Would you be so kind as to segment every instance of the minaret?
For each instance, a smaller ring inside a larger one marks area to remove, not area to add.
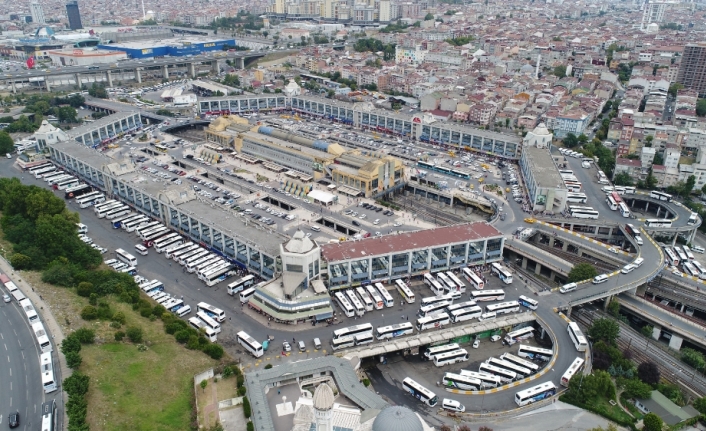
[[[145,11],[144,0],[141,1],[143,16],[143,20],[145,20],[146,16]]]
[[[333,391],[329,385],[325,383],[321,383],[316,389],[313,397],[314,417],[316,426],[315,431],[333,431],[332,416],[333,413],[334,397]]]
[[[541,58],[541,54],[539,54],[537,60],[536,66],[535,77],[537,79],[539,79],[539,74]]]

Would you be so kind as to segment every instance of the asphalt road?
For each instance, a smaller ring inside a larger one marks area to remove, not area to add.
[[[39,360],[39,351],[29,323],[19,305],[14,302],[8,303],[1,302],[0,307],[0,362],[0,385],[2,389],[0,393],[0,426],[5,427],[9,412],[20,411],[20,427],[16,430],[36,430],[41,422],[41,404],[46,400],[41,380]],[[50,397],[58,393],[54,392]]]

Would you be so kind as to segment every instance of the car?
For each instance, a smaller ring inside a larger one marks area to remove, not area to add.
[[[396,222],[392,225],[395,227],[398,227],[402,225],[400,222]]]
[[[291,348],[290,344],[286,341],[284,341],[283,344],[283,351],[286,352],[291,352]]]
[[[7,303],[11,302],[11,297],[7,294],[3,294],[3,300],[6,304]]]
[[[473,343],[472,347],[475,348],[479,348],[480,341],[479,340],[475,340]]]
[[[360,222],[356,221],[358,220],[353,220],[352,223],[354,226],[359,226],[357,227],[361,226]]]
[[[6,153],[6,158],[11,159],[12,157],[13,156],[9,153]]]
[[[618,254],[618,250],[614,247],[610,247],[609,249],[608,247],[608,251],[615,254]]]
[[[502,337],[498,335],[494,335],[490,337],[490,341],[492,342],[499,341],[501,338]]]
[[[378,225],[380,222],[380,220],[379,219],[375,219],[373,223],[374,225]]]
[[[464,412],[465,410],[465,406],[463,406],[460,402],[453,400],[444,398],[442,402],[442,408],[446,410],[457,412]]]
[[[679,277],[683,277],[684,276],[683,273],[679,271],[679,270],[675,268],[672,272],[672,274]]]
[[[20,415],[18,411],[8,414],[8,424],[10,428],[15,428],[19,426],[20,424]]]

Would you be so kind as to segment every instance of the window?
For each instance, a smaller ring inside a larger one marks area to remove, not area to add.
[[[309,263],[309,278],[313,278],[314,276],[314,270],[313,263]]]
[[[319,273],[319,260],[317,259],[314,263],[315,267],[314,272],[315,275],[318,275]]]
[[[301,265],[286,264],[286,270],[289,272],[295,272],[302,273],[303,271],[303,266]]]

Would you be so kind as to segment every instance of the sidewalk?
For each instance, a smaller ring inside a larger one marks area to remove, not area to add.
[[[60,367],[60,375],[54,375],[57,379],[58,385],[62,392],[62,406],[66,406],[67,400],[67,396],[63,389],[63,379],[71,375],[72,371],[67,365],[64,356],[60,352],[60,348],[64,335],[59,325],[55,319],[49,307],[40,297],[38,293],[24,279],[19,272],[15,272],[9,263],[0,255],[0,268],[18,287],[27,298],[31,300],[34,305],[36,310],[41,317],[47,333],[51,334],[54,356],[58,359]],[[65,430],[67,429],[68,421],[62,419],[66,416],[63,413],[64,409],[60,409],[62,418],[58,423],[64,426],[59,428]]]

